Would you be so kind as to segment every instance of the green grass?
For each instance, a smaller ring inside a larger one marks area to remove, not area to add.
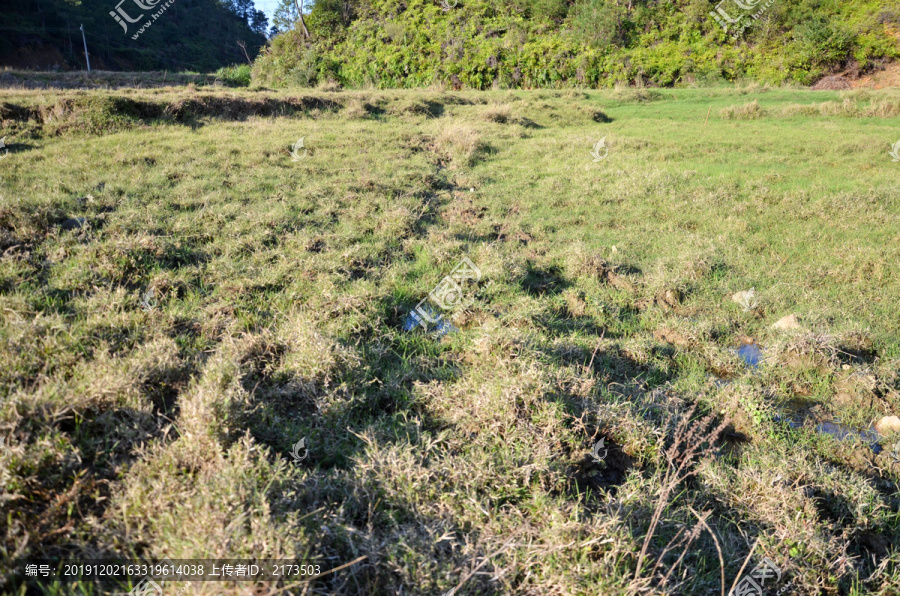
[[[876,457],[861,441],[837,441],[814,431],[817,422],[836,419],[859,429],[900,410],[898,179],[900,168],[887,154],[900,125],[900,96],[895,91],[823,92],[753,87],[594,92],[282,91],[8,91],[0,110],[10,151],[0,166],[0,429],[11,448],[0,463],[3,567],[18,556],[323,557],[328,570],[365,555],[366,560],[310,583],[308,594],[442,594],[461,583],[461,594],[720,594],[720,548],[727,592],[749,554],[745,575],[765,556],[777,563],[792,594],[891,594],[900,589],[897,471],[887,449]],[[440,339],[402,328],[405,316],[465,255],[482,270],[472,305],[452,317],[460,331]],[[734,349],[752,338],[766,350],[760,370],[744,367]],[[688,436],[678,421],[708,414],[728,428]],[[684,475],[667,485],[667,455],[680,462],[691,447],[703,447]],[[247,584],[197,584],[190,593],[239,593]],[[729,297],[753,286],[759,305],[746,313]],[[771,324],[795,312],[804,328],[782,332]],[[610,450],[602,465],[588,455],[601,436]],[[305,436],[310,456],[294,464],[291,447]],[[589,152],[605,136],[609,156],[595,163]],[[308,157],[292,162],[291,147],[302,136]],[[5,592],[25,593],[7,574]]]

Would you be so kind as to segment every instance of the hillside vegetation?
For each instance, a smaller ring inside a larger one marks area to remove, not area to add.
[[[864,72],[898,56],[900,5],[896,0],[818,0],[747,2],[757,11],[742,11],[730,0],[721,4],[729,16],[746,15],[749,25],[741,34],[732,27],[726,32],[710,14],[717,4],[704,0],[645,1],[627,0],[436,0],[318,0],[307,20],[311,38],[296,29],[277,37],[255,63],[255,79],[267,85],[306,85],[329,80],[352,86],[415,87],[436,83],[474,88],[609,87],[618,83],[660,86],[750,78],[761,82],[810,84],[826,74],[839,71]]]
[[[900,412],[900,199],[896,190],[900,165],[888,154],[900,131],[900,95],[895,91],[764,90],[757,85],[726,89],[439,91],[430,90],[266,91],[209,89],[5,90],[0,112],[9,149],[0,158],[0,593],[109,594],[129,586],[28,586],[10,573],[17,556],[318,558],[323,575],[285,584],[193,582],[184,594],[430,595],[611,595],[720,596],[768,557],[781,578],[765,585],[767,596],[896,595],[900,590],[900,433],[863,434],[872,423]],[[408,324],[413,310],[465,256],[481,271],[466,287],[467,304],[445,315],[457,330],[439,336]],[[737,350],[761,349],[761,361],[748,365]]]

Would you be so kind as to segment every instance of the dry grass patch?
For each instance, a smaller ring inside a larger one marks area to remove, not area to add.
[[[481,117],[490,122],[501,123],[507,123],[512,121],[512,106],[508,103],[493,103],[485,107],[481,112]]]
[[[751,120],[766,117],[769,113],[759,105],[757,99],[742,105],[733,105],[720,110],[720,115],[723,119],[730,120]]]
[[[799,116],[821,116],[855,118],[859,117],[872,118],[892,118],[900,116],[900,101],[887,99],[864,102],[864,99],[845,97],[842,101],[838,102],[833,101],[809,104],[789,104],[782,107],[779,114],[784,117]]]
[[[470,123],[452,120],[448,120],[440,125],[438,134],[435,138],[435,146],[438,151],[448,155],[454,164],[460,166],[471,166],[486,147],[476,127]]]
[[[664,97],[663,93],[652,89],[638,88],[618,88],[618,86],[612,96],[620,102],[635,102],[640,103],[653,101],[663,99]]]

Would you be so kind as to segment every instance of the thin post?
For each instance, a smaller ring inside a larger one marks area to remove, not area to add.
[[[85,54],[87,66],[87,71],[90,72],[91,70],[86,42],[85,34],[84,33],[83,24],[81,24],[80,29],[82,33]]]

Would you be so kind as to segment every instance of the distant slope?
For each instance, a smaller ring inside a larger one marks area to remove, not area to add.
[[[110,13],[117,8],[118,0],[83,0],[77,3],[63,0],[26,0],[15,3],[7,1],[0,14],[0,66],[45,69],[85,69],[84,49],[79,25],[84,24],[92,68],[106,70],[190,70],[209,71],[246,60],[238,42],[244,42],[251,58],[265,42],[265,16],[257,12],[249,0],[236,0],[226,4],[218,0],[127,0],[119,5],[126,17],[137,20],[132,24],[120,16],[128,27],[127,33]],[[152,23],[136,38],[132,37],[148,22]]]
[[[610,86],[617,83],[660,85],[689,82],[711,82],[748,77],[762,82],[811,84],[827,75],[846,71],[850,75],[869,72],[899,57],[900,1],[838,0],[740,0],[749,10],[742,9],[732,0],[718,4],[702,0],[651,1],[635,0],[505,0],[397,0],[319,0],[307,21],[313,37],[308,41],[296,30],[277,36],[257,60],[253,75],[264,84],[307,84],[329,79],[352,85],[372,84],[382,87],[412,87],[436,83],[477,88],[510,87]],[[729,28],[727,32],[711,13]]]

